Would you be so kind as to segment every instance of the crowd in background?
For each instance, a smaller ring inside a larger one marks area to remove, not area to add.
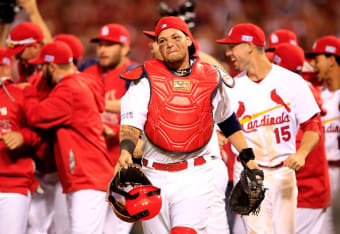
[[[202,51],[220,60],[224,60],[224,48],[215,43],[216,39],[220,38],[235,24],[247,22],[253,23],[261,27],[267,35],[278,29],[283,28],[296,32],[300,46],[304,49],[310,49],[314,41],[321,36],[330,34],[340,36],[340,2],[336,0],[302,0],[298,1],[290,0],[240,0],[196,0],[196,6],[195,10],[196,16],[196,26],[193,30],[193,35],[198,42]],[[89,38],[96,33],[102,25],[113,22],[125,25],[131,34],[131,59],[141,63],[150,57],[148,45],[151,40],[143,35],[143,30],[152,30],[159,16],[158,4],[163,1],[155,0],[124,0],[120,1],[102,0],[58,0],[54,1],[38,0],[39,9],[52,34],[69,33],[76,35],[83,43],[85,47],[84,58],[94,56],[96,47],[89,43]],[[185,1],[179,0],[170,1],[165,0],[169,7],[175,8]],[[26,15],[23,11],[16,20],[19,20]]]

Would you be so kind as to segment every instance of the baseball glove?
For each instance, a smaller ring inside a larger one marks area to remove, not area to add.
[[[264,174],[262,170],[256,169],[250,169],[243,163],[244,168],[241,173],[240,180],[232,190],[229,199],[229,207],[233,212],[241,215],[258,214],[260,210],[260,205],[265,196],[265,192],[266,190],[263,185]]]

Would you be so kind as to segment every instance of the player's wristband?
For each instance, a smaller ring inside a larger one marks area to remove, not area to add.
[[[244,149],[240,152],[239,157],[242,163],[243,162],[244,164],[248,164],[246,163],[250,160],[254,160],[255,158],[254,152],[253,152],[252,148],[247,148],[245,149]]]
[[[120,143],[120,151],[121,153],[123,149],[127,151],[132,155],[133,155],[134,150],[136,146],[136,144],[132,141],[128,139],[126,139],[121,142]]]

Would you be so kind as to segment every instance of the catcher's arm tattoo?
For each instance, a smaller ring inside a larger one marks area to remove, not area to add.
[[[125,151],[129,152],[132,156],[134,151],[140,135],[141,134],[141,130],[137,128],[127,125],[122,125],[120,129],[119,140],[120,138],[120,152],[122,152],[122,150],[127,150]]]

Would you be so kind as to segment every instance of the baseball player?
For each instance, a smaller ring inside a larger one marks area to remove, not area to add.
[[[47,141],[47,149],[43,151],[37,166],[36,176],[43,191],[37,190],[32,194],[32,198],[27,233],[32,234],[40,232],[47,233],[49,230],[58,234],[69,232],[69,219],[67,211],[66,195],[62,193],[62,189],[56,168],[55,163],[52,140],[48,138],[48,135],[53,135],[53,133],[48,133],[45,129],[45,136],[44,140]],[[29,83],[36,87],[38,96],[40,101],[44,100],[49,94],[53,88],[46,80],[40,71],[29,78]],[[56,41],[62,41],[69,45],[72,49],[73,59],[73,63],[76,63],[83,53],[83,47],[79,39],[72,35],[68,34],[59,34],[53,39]],[[87,79],[86,80],[91,81],[91,79]],[[40,129],[40,132],[44,131]]]
[[[254,148],[257,163],[264,172],[264,185],[268,190],[262,203],[258,216],[252,215],[241,217],[245,221],[247,233],[295,233],[295,219],[297,199],[297,190],[295,172],[303,167],[307,156],[315,146],[319,140],[318,126],[315,117],[319,110],[311,92],[306,83],[301,77],[285,69],[271,63],[267,58],[264,51],[265,39],[265,34],[258,26],[248,23],[236,25],[230,30],[227,37],[216,42],[226,44],[226,55],[232,60],[235,70],[244,71],[235,77],[235,86],[231,91],[232,105],[239,114],[242,128],[249,145]],[[300,146],[297,151],[295,138],[299,124],[303,125],[305,130]],[[238,181],[242,167],[240,162],[236,162],[234,169],[234,182]]]
[[[36,64],[42,64],[42,70],[44,78],[53,85],[53,89],[47,98],[40,102],[32,85],[24,88],[24,95],[26,99],[23,108],[30,125],[44,129],[54,128],[56,139],[54,147],[57,168],[64,194],[66,192],[68,213],[70,219],[71,233],[102,233],[107,209],[107,205],[105,201],[105,191],[111,175],[113,167],[108,155],[104,139],[102,135],[103,129],[98,107],[95,97],[87,84],[82,81],[79,74],[74,72],[72,53],[71,49],[63,42],[57,41],[44,45],[38,58],[29,62]]]
[[[322,121],[325,137],[325,144],[328,163],[332,200],[340,186],[340,129],[340,72],[340,40],[334,36],[325,36],[316,40],[311,51],[307,52],[307,55],[312,57],[311,63],[317,74],[319,83],[326,83],[325,87],[323,87],[321,95],[324,103],[323,107],[327,110],[327,114],[322,117]],[[327,211],[331,214],[331,211]]]
[[[84,70],[84,73],[88,73],[92,75],[97,79],[97,83],[103,84],[104,88],[105,102],[106,110],[101,115],[104,126],[104,133],[110,157],[114,166],[117,162],[119,157],[119,145],[120,111],[120,99],[125,93],[129,83],[119,78],[121,73],[134,66],[135,63],[128,58],[128,54],[130,50],[130,36],[128,31],[124,26],[117,24],[108,24],[103,26],[102,26],[97,36],[91,39],[91,42],[97,44],[97,50],[96,50],[98,62]],[[123,222],[113,214],[109,206],[108,207],[107,220],[105,230],[109,233],[113,232],[122,233],[129,233],[132,227],[132,224]]]
[[[331,206],[330,186],[324,139],[324,135],[323,131],[320,131],[320,139],[317,145],[314,149],[308,156],[304,167],[299,170],[296,174],[298,190],[296,225],[296,233],[330,233],[329,231],[332,224],[329,216],[326,211]],[[284,43],[277,46],[273,54],[274,62],[278,65],[286,68],[298,74],[302,74],[302,68],[305,61],[304,51],[298,46],[287,43]],[[300,126],[296,139],[297,143],[295,147],[299,148],[303,132],[303,130]],[[309,83],[310,87],[315,99],[319,98],[313,86]],[[323,109],[321,100],[317,101],[320,109]],[[321,117],[320,116],[319,124],[321,130],[322,128]]]
[[[28,215],[30,203],[30,190],[33,180],[34,164],[32,158],[29,156],[29,152],[20,147],[24,144],[24,146],[33,146],[40,142],[39,136],[25,126],[25,117],[23,114],[22,107],[24,100],[22,89],[12,82],[9,76],[13,62],[13,58],[6,56],[6,49],[0,48],[0,97],[1,106],[0,109],[0,218],[0,233],[4,233],[19,234],[26,233]]]
[[[248,147],[236,117],[231,108],[227,86],[233,86],[233,80],[219,69],[209,64],[191,57],[195,52],[192,35],[186,23],[180,17],[163,17],[158,22],[155,29],[155,37],[164,62],[157,59],[149,60],[142,66],[122,74],[122,78],[132,80],[130,87],[121,100],[121,119],[120,140],[121,154],[116,169],[120,166],[125,167],[132,162],[132,155],[140,134],[143,129],[146,136],[146,143],[142,163],[144,172],[153,184],[161,189],[162,203],[162,208],[160,212],[155,218],[142,222],[144,233],[174,234],[181,233],[193,234],[198,233],[229,233],[225,209],[224,197],[228,180],[226,167],[221,159],[213,119],[218,123],[220,128],[237,150],[247,155],[248,165],[252,168],[257,167],[252,155],[252,151]],[[220,221],[214,226],[208,224],[212,218]]]
[[[277,30],[271,33],[268,38],[268,45],[265,51],[266,51],[266,55],[269,60],[269,61],[273,61],[273,55],[275,50],[277,46],[283,43],[288,43],[294,45],[298,45],[298,40],[296,35],[293,31],[285,29],[279,29],[281,30]]]

